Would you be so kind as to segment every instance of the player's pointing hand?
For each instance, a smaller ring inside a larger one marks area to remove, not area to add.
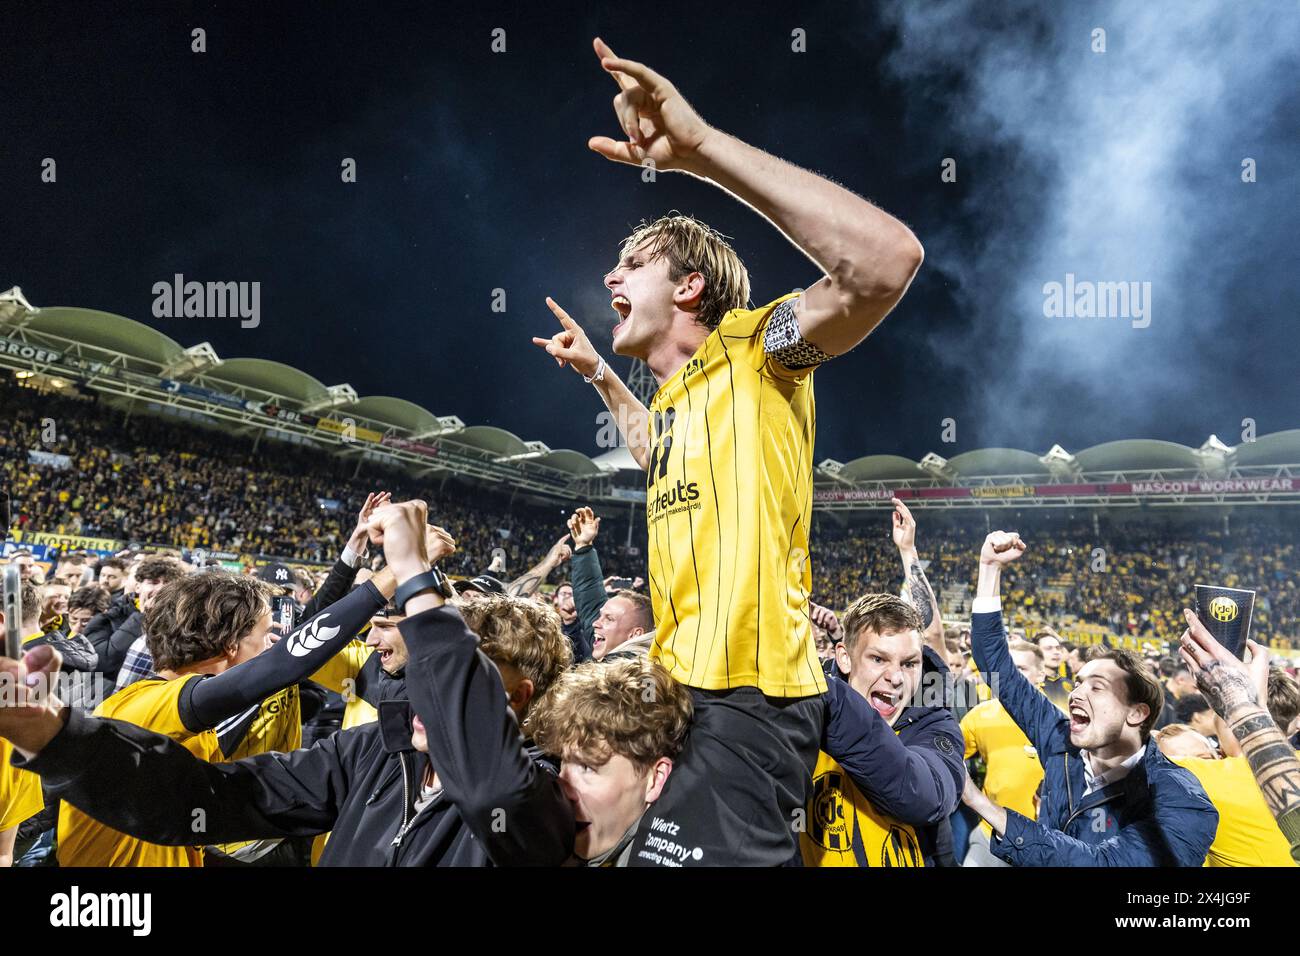
[[[549,338],[533,337],[532,342],[546,350],[556,361],[559,366],[571,365],[575,370],[587,377],[593,376],[598,369],[600,358],[581,327],[552,298],[546,297],[546,303],[561,324],[562,330]]]
[[[621,90],[614,99],[614,109],[626,139],[622,142],[602,135],[589,139],[589,148],[613,161],[641,166],[648,157],[657,169],[676,169],[689,170],[703,143],[714,132],[670,82],[647,66],[636,61],[619,58],[601,39],[595,38],[593,45],[602,67],[612,76]]]

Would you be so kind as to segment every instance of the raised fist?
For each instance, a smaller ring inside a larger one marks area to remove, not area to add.
[[[987,536],[982,547],[980,557],[981,563],[987,564],[1006,565],[1016,560],[1025,551],[1027,546],[1016,532],[994,531]]]

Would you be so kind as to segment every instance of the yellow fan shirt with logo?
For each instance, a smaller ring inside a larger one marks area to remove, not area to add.
[[[835,760],[823,752],[819,753],[813,776],[813,792],[800,840],[804,865],[810,867],[921,867],[925,865],[914,828],[876,810]]]

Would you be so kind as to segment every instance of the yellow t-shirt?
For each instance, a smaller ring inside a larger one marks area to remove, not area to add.
[[[310,677],[312,681],[343,696],[345,705],[341,728],[345,730],[377,720],[377,710],[357,695],[355,682],[360,670],[374,650],[359,640],[353,640]]]
[[[981,702],[984,702],[993,700],[992,691],[988,684],[983,680],[972,658],[967,663],[967,669],[970,677],[977,681],[976,688],[976,699]]]
[[[1259,789],[1247,758],[1239,757],[1211,760],[1189,757],[1174,757],[1172,762],[1189,770],[1197,777],[1219,814],[1218,828],[1204,865],[1208,867],[1295,867],[1288,840],[1282,834]]]
[[[61,866],[111,867],[116,866],[170,867],[202,866],[201,848],[154,845],[107,827],[65,802],[60,805],[57,856]],[[146,679],[135,682],[110,696],[93,712],[98,716],[122,720],[172,738],[200,759],[209,762],[221,762],[222,756],[217,735],[212,729],[195,733],[185,727],[180,715],[179,698],[188,681],[200,679],[199,675],[188,675],[172,680]],[[159,786],[166,786],[166,781],[158,781]]]
[[[910,826],[877,811],[838,764],[827,754],[820,752],[813,776],[813,794],[808,807],[806,825],[800,839],[803,864],[810,867],[923,867],[924,862],[915,830]]]
[[[8,740],[0,738],[0,832],[17,826],[43,809],[44,804],[39,777],[32,772],[13,767],[10,762],[13,747]]]
[[[815,418],[811,370],[789,371],[764,353],[763,338],[767,317],[783,297],[761,308],[730,310],[688,363],[659,388],[650,405],[650,457],[647,475],[648,571],[656,628],[652,655],[682,684],[708,690],[754,685],[773,697],[800,697],[824,693],[826,686],[811,633],[807,604],[812,575],[808,559]]]
[[[965,758],[969,759],[977,753],[987,762],[983,791],[993,802],[1022,814],[1030,819],[1036,819],[1033,797],[1044,775],[1038,756],[1027,737],[998,700],[977,704],[962,718],[961,727],[965,743]],[[980,823],[986,834],[992,831],[987,823]]]

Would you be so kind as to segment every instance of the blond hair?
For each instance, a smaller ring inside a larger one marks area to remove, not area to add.
[[[480,650],[497,664],[507,663],[519,670],[534,686],[533,702],[543,696],[573,661],[572,646],[563,632],[560,618],[554,609],[528,599],[503,595],[492,595],[465,604],[460,609],[466,624],[480,639]]]
[[[651,222],[643,221],[622,244],[619,258],[624,259],[643,244],[649,244],[643,253],[651,259],[664,258],[668,264],[670,281],[677,282],[692,273],[700,272],[705,282],[695,320],[710,331],[717,328],[728,311],[748,307],[750,293],[748,273],[742,261],[722,234],[695,219],[674,211]]]
[[[590,765],[601,766],[614,754],[622,755],[643,772],[662,757],[674,758],[683,746],[694,710],[689,692],[674,680],[661,665],[643,656],[612,662],[587,662],[565,673],[531,714],[529,724],[535,743],[547,752],[560,757],[574,753]]]

